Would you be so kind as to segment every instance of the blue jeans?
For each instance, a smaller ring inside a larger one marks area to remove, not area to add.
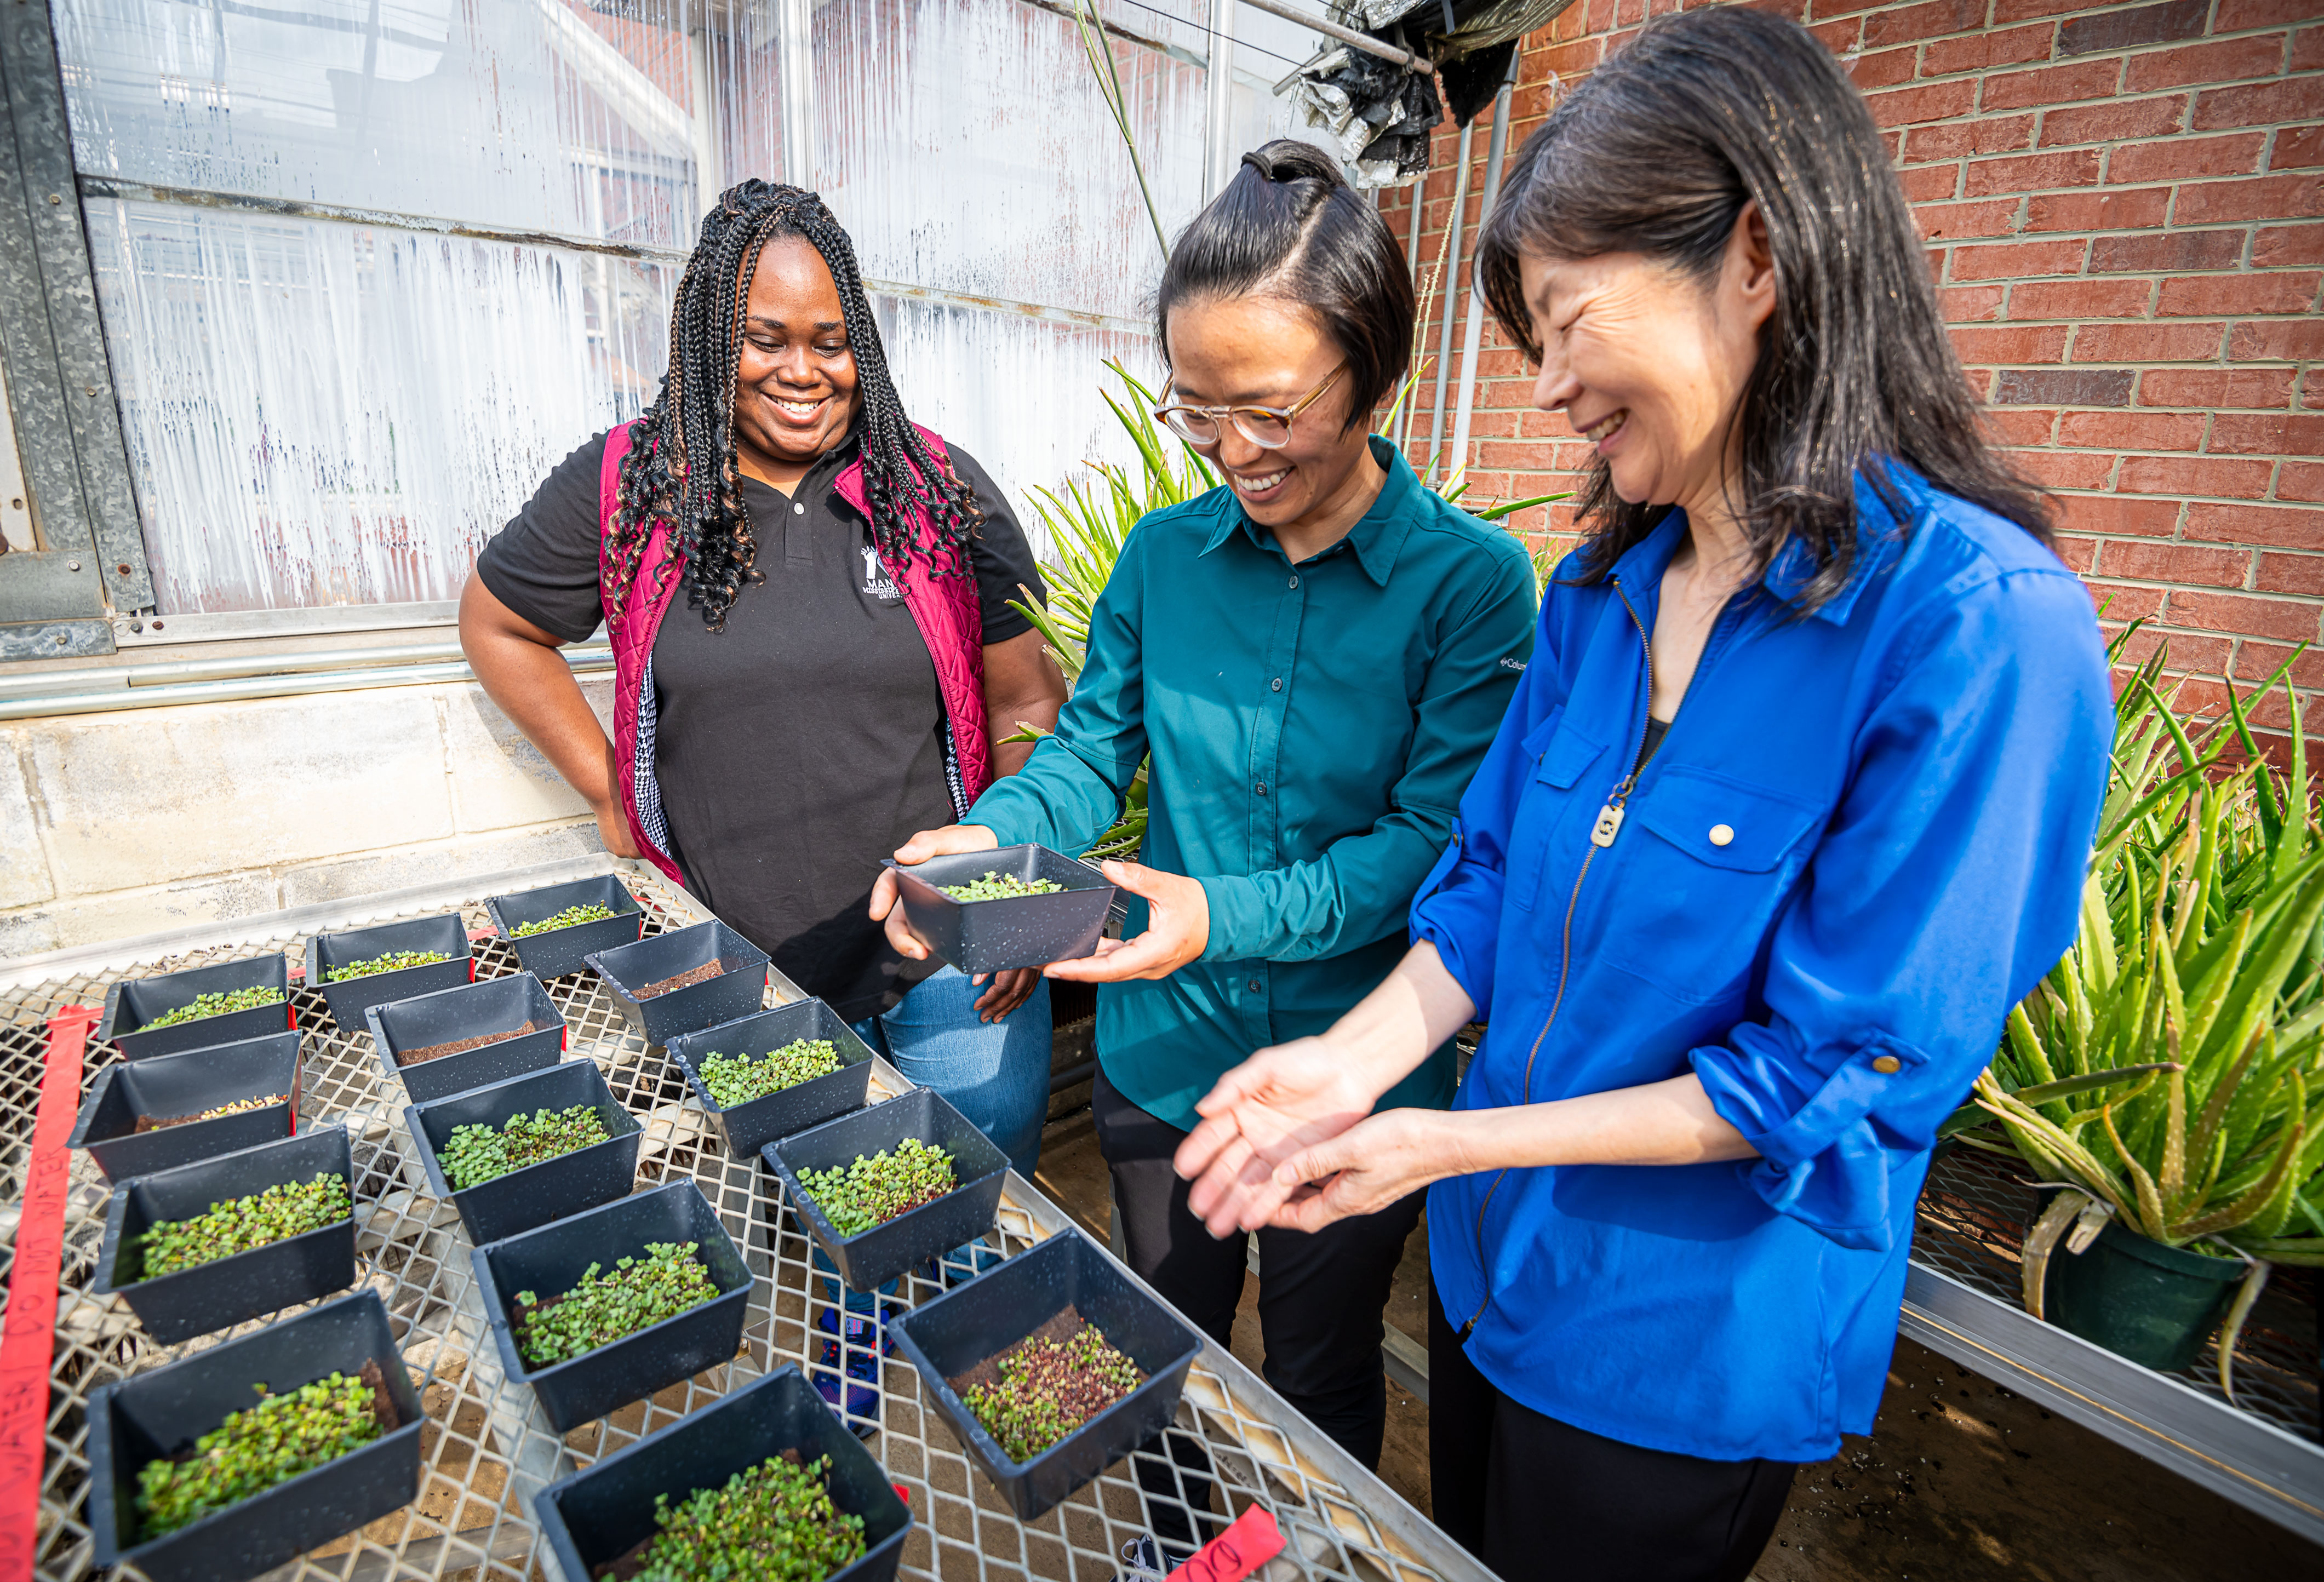
[[[1049,986],[1045,979],[1025,1002],[999,1023],[986,1024],[977,1018],[974,1003],[987,989],[949,964],[908,990],[893,1010],[853,1024],[855,1033],[914,1083],[936,1090],[1009,1155],[1013,1168],[1029,1181],[1038,1162],[1049,1090],[1052,1028]]]

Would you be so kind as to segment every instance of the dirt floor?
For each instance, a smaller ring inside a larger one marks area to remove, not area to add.
[[[1849,1439],[1840,1458],[1799,1470],[1791,1507],[1757,1573],[1757,1582],[1853,1582],[1859,1578],[1961,1582],[2276,1582],[2324,1575],[2324,1550],[1912,1342],[1899,1341],[1876,1436]],[[1101,1241],[1110,1240],[1110,1196],[1086,1108],[1053,1123],[1046,1133],[1038,1183]],[[1424,1512],[1429,1510],[1426,1406],[1392,1382],[1382,1478]],[[1427,1284],[1425,1226],[1406,1249],[1388,1320],[1425,1346]],[[1261,1359],[1254,1278],[1247,1288],[1234,1335],[1234,1353],[1256,1370]]]

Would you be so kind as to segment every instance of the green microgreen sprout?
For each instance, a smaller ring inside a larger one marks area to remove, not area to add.
[[[136,1031],[148,1031],[202,1019],[282,1003],[285,998],[282,990],[269,987],[255,987],[226,992],[199,995],[189,1004],[172,1009],[143,1024]]]
[[[263,1384],[254,1386],[263,1397],[256,1405],[230,1413],[218,1427],[198,1437],[190,1455],[182,1459],[156,1458],[141,1467],[135,1505],[143,1541],[159,1538],[377,1439],[382,1430],[374,1408],[374,1387],[360,1376],[335,1372],[289,1394],[269,1395]]]
[[[837,1510],[828,1487],[829,1456],[802,1465],[795,1451],[787,1451],[730,1478],[723,1487],[696,1489],[673,1509],[667,1495],[657,1495],[655,1522],[659,1531],[649,1541],[633,1582],[816,1582],[857,1560],[867,1551],[863,1519]]]
[[[289,1094],[277,1093],[262,1096],[254,1096],[236,1100],[205,1110],[197,1117],[197,1120],[206,1120],[260,1108],[288,1101]]]
[[[989,871],[979,878],[961,885],[938,887],[942,892],[956,901],[965,903],[1060,893],[1066,888],[1057,881],[1043,878],[1026,879]]]
[[[707,1301],[719,1294],[709,1271],[698,1256],[699,1243],[648,1243],[645,1258],[622,1257],[612,1274],[604,1274],[600,1264],[591,1263],[577,1285],[544,1304],[530,1291],[517,1292],[514,1328],[519,1351],[529,1366],[536,1368],[575,1357]]]
[[[825,1171],[803,1170],[798,1173],[801,1187],[842,1237],[859,1234],[947,1194],[958,1185],[954,1161],[941,1148],[908,1136],[894,1147]]]
[[[461,1125],[453,1129],[447,1148],[438,1154],[438,1162],[454,1191],[464,1191],[530,1165],[610,1139],[596,1106],[584,1103],[557,1112],[543,1108],[530,1114],[517,1113],[496,1128],[489,1123]]]
[[[711,1053],[696,1067],[704,1087],[723,1110],[839,1071],[841,1062],[836,1044],[829,1040],[798,1039],[754,1061],[748,1056]]]
[[[1024,1463],[1056,1444],[1097,1414],[1129,1395],[1141,1381],[1134,1360],[1107,1342],[1101,1329],[1086,1324],[1064,1342],[1040,1336],[1029,1337],[993,1359],[999,1383],[973,1384],[962,1396],[964,1403],[1012,1460]]]
[[[327,981],[338,982],[442,962],[450,959],[446,952],[405,951],[383,954],[378,957],[328,969],[326,973]]]
[[[512,938],[526,938],[585,924],[607,920],[616,915],[612,908],[602,904],[591,903],[570,906],[550,916],[519,925],[512,930]]]
[[[138,1240],[143,1272],[136,1278],[149,1280],[251,1250],[328,1226],[352,1217],[352,1201],[346,1176],[320,1172],[309,1181],[278,1183],[253,1195],[214,1204],[204,1213],[180,1221],[156,1220]]]

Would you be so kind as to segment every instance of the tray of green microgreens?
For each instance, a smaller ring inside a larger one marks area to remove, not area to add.
[[[477,1247],[471,1256],[504,1366],[529,1384],[559,1432],[734,1357],[752,1280],[740,1251],[692,1178],[683,1178]]]
[[[665,1050],[703,1106],[732,1157],[750,1161],[766,1144],[861,1108],[867,1094],[872,1052],[837,1013],[818,998],[762,1011],[669,1040]]]
[[[633,1184],[641,1136],[641,1123],[616,1099],[595,1062],[577,1059],[407,1107],[405,1117],[431,1190],[456,1205],[473,1245],[498,1240],[626,1196]]]
[[[420,1439],[426,1419],[378,1293],[365,1289],[92,1391],[87,1410],[88,1470],[86,1517],[97,1567],[166,1582],[217,1582],[260,1575],[406,1505],[418,1494]]]
[[[355,1225],[351,1152],[346,1129],[336,1126],[121,1182],[109,1200],[95,1290],[100,1294],[121,1294],[153,1337],[171,1344],[344,1288],[354,1282]]]
[[[111,1042],[124,1060],[134,1061],[199,1048],[217,1046],[294,1029],[288,961],[281,952],[182,970],[149,978],[116,980],[106,989],[103,1013],[94,1035],[98,1042]]]
[[[922,1088],[767,1145],[761,1154],[776,1173],[802,1224],[853,1290],[867,1290],[980,1237],[992,1224],[1009,1165],[1008,1157],[939,1094]]]
[[[761,1577],[796,1582],[888,1582],[913,1522],[908,1509],[873,1455],[832,1413],[796,1364],[787,1364],[545,1488],[531,1502],[544,1546],[566,1578],[631,1582],[744,1582]]]
[[[1093,954],[1112,906],[1116,887],[1098,869],[1037,844],[937,857],[912,866],[886,861],[896,878],[906,920],[913,932],[936,955],[971,975],[1075,959]]]
[[[500,937],[512,947],[524,969],[544,979],[587,970],[585,956],[640,940],[645,917],[640,902],[615,876],[606,874],[487,899],[486,909]]]
[[[353,1034],[365,1027],[364,1013],[373,1007],[449,989],[472,981],[474,962],[465,919],[456,912],[349,930],[327,932],[309,938],[305,979],[309,988],[320,993],[340,1028]]]

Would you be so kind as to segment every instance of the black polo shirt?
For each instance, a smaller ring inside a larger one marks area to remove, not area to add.
[[[901,961],[865,915],[877,863],[916,831],[954,822],[943,766],[944,708],[933,662],[912,614],[878,558],[868,523],[832,486],[856,450],[853,437],[816,464],[791,497],[748,477],[741,483],[763,582],[746,584],[716,634],[678,592],[657,634],[655,765],[675,857],[694,895],[771,957],[777,968],[852,1021],[888,1008],[936,964]],[[596,575],[602,434],[562,461],[516,518],[489,541],[476,565],[484,584],[512,612],[564,639],[586,639],[604,618]],[[984,515],[971,547],[988,645],[1021,634],[1030,624],[1007,605],[1022,584],[1047,597],[1034,558],[1006,498],[973,457],[952,446],[950,459]]]

